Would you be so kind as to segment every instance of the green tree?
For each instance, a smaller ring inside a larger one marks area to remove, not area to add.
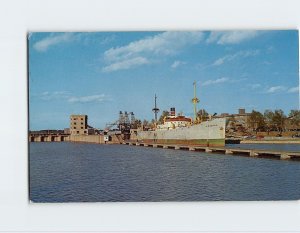
[[[249,117],[249,119],[248,119],[250,127],[257,133],[257,130],[258,132],[260,128],[261,129],[265,127],[265,120],[263,114],[257,111],[255,111],[253,110]]]
[[[163,111],[158,121],[159,124],[163,124],[164,120],[165,117],[169,116],[169,112],[167,111]]]

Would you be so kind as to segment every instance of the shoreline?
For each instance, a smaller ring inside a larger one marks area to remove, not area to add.
[[[240,144],[300,144],[300,140],[295,140],[283,139],[281,140],[242,140],[241,139]]]

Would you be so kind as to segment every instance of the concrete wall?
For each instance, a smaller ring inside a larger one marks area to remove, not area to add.
[[[69,141],[74,142],[84,142],[93,143],[104,144],[104,139],[103,135],[70,135],[69,137]]]
[[[30,136],[29,134],[29,141],[32,142],[60,142],[64,141],[75,142],[80,142],[91,143],[104,144],[104,136],[102,135],[80,135],[60,136],[51,136],[53,135],[45,136]],[[121,135],[110,135],[110,141],[106,143],[111,144],[119,144],[123,142],[123,140]]]

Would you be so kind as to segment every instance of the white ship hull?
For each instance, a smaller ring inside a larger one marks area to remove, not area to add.
[[[150,131],[137,131],[137,139],[142,142],[149,143],[167,143],[174,144],[172,143],[181,144],[189,144],[205,146],[225,146],[225,125],[226,121],[225,118],[218,118],[208,121],[202,122],[202,123],[184,127],[180,127],[173,129],[165,129]]]

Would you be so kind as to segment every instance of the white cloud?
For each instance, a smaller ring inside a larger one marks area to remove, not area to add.
[[[288,89],[288,93],[295,93],[299,92],[299,87],[297,86],[295,87],[293,87]]]
[[[80,103],[97,102],[101,102],[105,101],[110,100],[110,97],[104,94],[98,94],[86,96],[74,96],[69,93],[70,92],[64,91],[59,91],[51,92],[45,91],[45,92],[38,94],[32,94],[32,97],[36,97],[42,100],[47,101],[57,100],[58,101],[67,101],[70,103]]]
[[[181,65],[187,64],[186,63],[186,62],[175,60],[177,61],[173,61],[175,62],[171,65],[171,68],[175,68],[174,69]]]
[[[202,86],[206,86],[211,85],[222,83],[230,81],[229,78],[224,77],[214,80],[208,80],[202,83]]]
[[[153,58],[159,58],[159,56],[168,56],[173,55],[177,53],[183,48],[187,46],[195,44],[199,42],[203,39],[204,33],[200,32],[192,31],[194,32],[164,32],[152,37],[150,37],[129,43],[129,44],[121,47],[111,48],[104,53],[104,61],[109,64],[103,68],[103,71],[107,71],[107,67],[114,66],[112,65],[117,64],[114,69],[109,71],[114,71],[119,70],[116,68],[122,69],[125,67],[125,69],[131,68],[130,64],[125,66],[124,66],[119,64],[124,64],[126,60],[135,61],[136,58],[143,58],[147,59],[147,62],[142,62],[138,64],[132,63],[133,66],[146,64],[151,63]]]
[[[40,52],[42,52],[47,51],[49,47],[62,43],[68,42],[74,39],[74,33],[58,33],[60,34],[54,33],[56,34],[51,34],[51,35],[37,42],[33,45],[33,48]]]
[[[109,100],[109,99],[106,95],[102,94],[98,95],[83,96],[79,97],[70,97],[68,100],[68,102],[73,103],[82,103],[97,102],[101,102]]]
[[[236,53],[227,55],[216,60],[212,65],[214,66],[218,66],[224,64],[226,62],[234,60],[238,58],[244,58],[256,56],[260,53],[260,50],[247,50],[243,51],[240,51]]]
[[[286,90],[286,87],[282,86],[274,86],[269,88],[268,88],[266,92],[269,93],[274,93],[284,91]]]
[[[248,30],[244,30],[242,31],[219,31],[211,32],[209,36],[206,41],[208,43],[216,43],[221,45],[228,44],[237,44],[242,42],[248,40],[252,39],[256,37],[260,34],[258,31]]]
[[[213,64],[213,66],[218,66],[223,64],[227,58],[228,57],[222,57],[224,58],[220,58],[216,60]]]
[[[141,65],[150,63],[146,58],[142,57],[134,57],[136,58],[129,59],[122,61],[114,63],[105,67],[103,67],[102,71],[105,72],[110,72],[120,70],[129,69],[133,67]]]
[[[267,65],[271,65],[272,63],[268,61],[263,61],[262,64]]]
[[[69,95],[69,93],[65,91],[59,91],[51,92],[45,91],[45,92],[38,94],[32,94],[33,99],[34,98],[37,97],[37,98],[48,101],[53,100],[59,100],[67,98]]]
[[[101,45],[106,45],[116,40],[116,35],[112,35],[110,36],[104,37],[100,42]]]
[[[261,87],[261,84],[256,83],[254,84],[248,84],[248,86],[252,89],[257,89]]]

